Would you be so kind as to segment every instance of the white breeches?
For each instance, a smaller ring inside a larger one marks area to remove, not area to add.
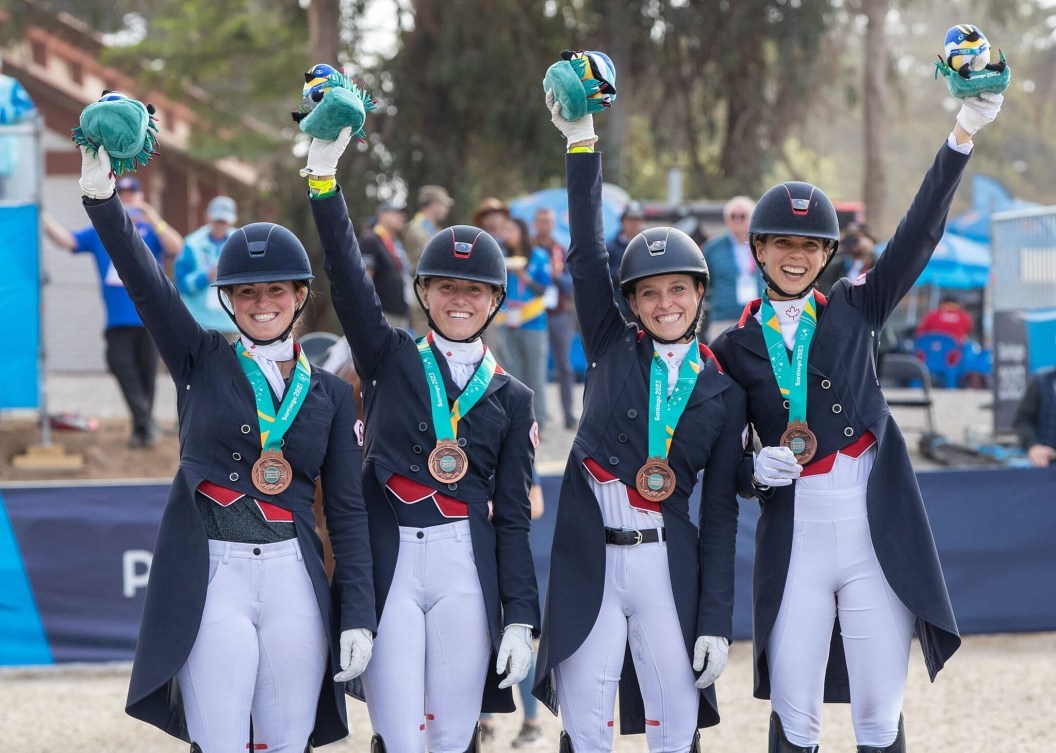
[[[270,544],[246,544],[209,540],[210,578],[199,631],[189,657],[177,674],[190,736],[206,753],[230,753],[247,750],[251,715],[255,746],[270,753],[303,753],[313,728],[329,652],[318,603],[296,539]]]
[[[413,753],[428,750],[432,753],[463,753],[469,746],[479,713],[492,648],[483,596],[474,560],[468,520],[424,528],[401,527],[398,560],[373,647],[373,656],[363,677],[371,724],[390,753]]]
[[[615,701],[625,654],[629,644],[646,711],[646,742],[651,753],[685,753],[690,747],[696,729],[699,695],[672,598],[666,541],[630,547],[607,545],[604,595],[597,619],[587,639],[571,656],[556,667],[555,674],[562,722],[576,753],[602,753],[612,751]]]
[[[866,507],[865,473],[858,485],[838,489],[819,476],[805,484],[797,482],[792,550],[781,606],[767,648],[773,710],[779,715],[789,742],[802,746],[817,745],[820,737],[824,681],[834,620],[838,613],[849,678],[852,719],[858,745],[885,747],[897,736],[915,617],[889,587],[873,549]],[[845,480],[854,477],[856,463],[848,463],[839,475]],[[871,455],[864,462],[871,465]]]

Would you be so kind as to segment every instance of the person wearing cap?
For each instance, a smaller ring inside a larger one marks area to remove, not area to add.
[[[377,207],[375,223],[361,234],[359,242],[364,261],[373,280],[374,288],[387,318],[393,326],[411,330],[410,305],[412,294],[412,268],[403,245],[401,234],[406,222],[406,210],[402,204],[388,200]]]
[[[835,282],[827,298],[813,288],[836,251],[841,234],[835,209],[823,191],[810,183],[791,181],[772,187],[759,199],[749,222],[748,239],[767,288],[763,297],[747,304],[736,327],[727,330],[711,344],[728,373],[747,390],[749,418],[762,445],[754,460],[754,490],[762,504],[757,536],[753,598],[755,697],[771,700],[769,750],[773,753],[818,751],[824,702],[849,702],[859,753],[902,753],[906,748],[901,712],[912,638],[915,631],[932,681],[961,642],[908,449],[876,379],[876,352],[882,327],[926,266],[941,237],[953,196],[970,158],[973,135],[998,115],[1002,95],[986,93],[964,99],[952,133],[946,138],[885,252],[868,274]]]
[[[592,115],[570,122],[547,91],[553,121],[567,140],[566,170],[571,242],[567,257],[589,370],[582,415],[563,478],[552,547],[548,592],[534,694],[562,719],[561,751],[612,751],[617,691],[620,699],[621,734],[644,733],[649,751],[699,751],[699,728],[719,722],[714,684],[726,665],[732,621],[738,483],[741,479],[746,435],[745,393],[723,370],[710,351],[696,340],[709,280],[708,268],[695,241],[672,227],[649,228],[629,238],[619,269],[619,296],[626,299],[633,321],[622,316],[608,273],[609,256],[603,238],[601,153],[595,152]],[[699,521],[691,520],[689,497],[700,479]]]
[[[116,268],[108,256],[96,229],[90,226],[71,233],[45,212],[44,217],[46,235],[54,244],[75,253],[91,253],[96,263],[106,315],[104,334],[106,344],[105,357],[109,370],[116,378],[132,418],[132,429],[128,445],[136,449],[148,449],[154,446],[156,435],[153,410],[158,359],[158,352],[137,311]],[[143,241],[159,265],[173,258],[182,247],[183,238],[161,218],[156,209],[146,202],[138,178],[124,175],[118,182],[117,196]]]
[[[473,224],[488,233],[501,245],[505,243],[506,223],[510,216],[507,203],[495,197],[487,197],[481,201],[473,215]]]
[[[712,275],[712,282],[707,299],[708,309],[707,317],[709,342],[721,332],[737,323],[744,306],[750,301],[758,298],[762,291],[763,282],[748,244],[748,222],[755,205],[751,199],[745,196],[735,196],[727,201],[723,207],[723,220],[726,232],[708,241],[702,249]]]
[[[304,173],[308,178],[310,205],[324,251],[332,303],[341,322],[363,384],[364,492],[370,523],[379,627],[373,658],[361,683],[374,732],[372,751],[396,753],[425,750],[453,753],[479,750],[478,714],[514,711],[511,687],[526,676],[533,657],[533,637],[540,623],[537,587],[529,541],[531,486],[537,433],[530,390],[500,368],[480,337],[499,310],[506,293],[506,264],[497,241],[478,227],[459,225],[439,231],[425,247],[416,268],[414,292],[431,328],[417,339],[391,324],[375,294],[334,172],[352,133],[346,127],[335,141],[312,140]]]
[[[222,248],[212,286],[241,335],[235,343],[199,325],[159,267],[115,194],[109,158],[101,146],[97,156],[83,153],[81,181],[84,206],[176,384],[180,424],[180,464],[170,489],[154,552],[125,711],[189,743],[199,753],[249,750],[302,751],[348,735],[343,687],[367,665],[376,624],[368,528],[361,487],[361,455],[351,428],[356,420],[356,403],[348,382],[310,365],[292,333],[309,296],[313,273],[304,247],[289,229],[270,223],[252,223],[235,231]],[[312,508],[317,479],[321,479],[326,522],[336,560],[332,586],[327,580]]]
[[[175,263],[173,280],[185,303],[198,323],[204,328],[217,330],[232,338],[237,334],[237,330],[211,286],[216,278],[216,270],[222,248],[230,236],[234,233],[237,220],[237,205],[230,196],[216,196],[207,204],[205,216],[206,223],[186,236],[183,251]]]
[[[454,201],[445,188],[437,185],[424,185],[419,188],[417,195],[417,211],[414,216],[407,224],[403,232],[403,240],[406,254],[411,267],[415,269],[426,244],[444,225]],[[413,331],[423,332],[429,327],[420,308],[410,306],[410,314]]]
[[[639,201],[629,201],[621,214],[619,232],[607,243],[608,263],[609,273],[614,290],[619,290],[620,267],[624,253],[630,241],[645,229],[645,218],[644,211]],[[633,321],[635,317],[623,295],[615,298],[625,318],[629,321]]]

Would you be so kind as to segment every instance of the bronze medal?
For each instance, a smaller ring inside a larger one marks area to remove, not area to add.
[[[817,441],[816,437],[804,421],[791,421],[780,439],[780,444],[791,449],[799,465],[804,465],[812,459],[817,449]]]
[[[271,495],[280,494],[290,486],[292,479],[292,470],[290,465],[285,459],[281,451],[265,450],[254,464],[252,468],[252,478],[255,487],[264,494]]]
[[[648,459],[639,471],[636,477],[636,487],[640,494],[648,500],[654,502],[660,502],[670,497],[675,488],[675,477],[673,471],[666,461],[661,458],[653,457]]]
[[[428,460],[429,470],[432,476],[437,480],[443,483],[453,483],[458,481],[466,474],[468,467],[468,459],[462,448],[458,446],[457,441],[444,439],[438,441]]]

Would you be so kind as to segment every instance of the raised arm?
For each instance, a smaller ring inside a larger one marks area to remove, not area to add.
[[[109,158],[103,148],[99,149],[97,158],[84,153],[82,147],[82,175],[80,183],[84,195],[82,203],[143,323],[150,333],[170,373],[176,376],[183,373],[191,365],[190,360],[200,347],[203,331],[188,310],[152,253],[146,246],[115,192]]]

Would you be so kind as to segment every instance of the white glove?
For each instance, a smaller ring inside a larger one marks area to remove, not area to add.
[[[582,118],[572,121],[567,120],[561,115],[560,102],[556,101],[552,90],[547,90],[545,94],[547,107],[551,112],[551,119],[554,124],[565,137],[569,145],[584,141],[596,141],[597,137],[593,128],[593,118],[589,113]]]
[[[522,624],[511,624],[504,629],[498,652],[496,664],[496,673],[501,674],[508,669],[507,676],[498,684],[500,689],[508,688],[524,679],[527,675],[533,661],[534,650],[531,626]]]
[[[339,133],[337,138],[331,141],[317,138],[313,138],[308,151],[306,167],[299,170],[301,177],[316,176],[332,176],[336,174],[337,164],[352,137],[352,127],[345,127]]]
[[[340,635],[340,664],[342,671],[334,676],[334,681],[338,683],[344,683],[354,679],[364,672],[372,655],[373,637],[371,631],[365,628],[357,628],[342,631]]]
[[[81,176],[79,182],[83,195],[93,199],[102,200],[110,198],[115,190],[115,177],[113,173],[110,159],[106,151],[101,145],[98,149],[97,156],[91,156],[86,147],[81,146],[82,158]]]
[[[696,640],[694,648],[693,665],[693,670],[701,673],[695,683],[696,688],[703,689],[713,684],[718,678],[727,666],[728,658],[729,641],[726,637],[704,636],[699,636]]]
[[[763,447],[754,459],[754,478],[762,486],[776,487],[789,485],[800,476],[803,469],[797,462],[794,453],[787,447],[781,446],[771,447]]]
[[[967,97],[962,100],[962,106],[957,116],[956,121],[969,136],[974,136],[981,128],[994,120],[999,112],[1003,101],[1003,94],[991,92],[983,92],[976,96]]]

